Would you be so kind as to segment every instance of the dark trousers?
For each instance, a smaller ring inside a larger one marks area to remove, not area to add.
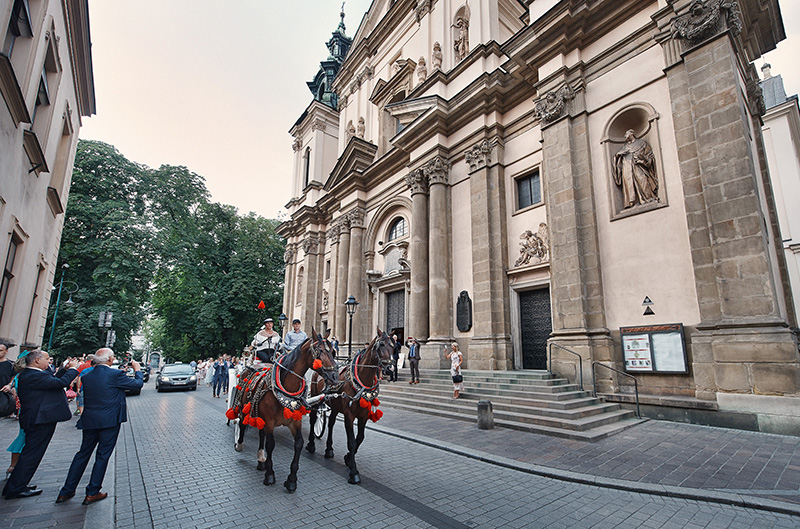
[[[227,389],[227,375],[223,376],[224,375],[214,375],[213,379],[212,388],[212,393],[215,395],[219,395],[223,388],[223,384]]]
[[[409,361],[412,381],[419,381],[419,369],[418,365],[419,363],[419,359],[415,357],[416,358],[410,358]]]
[[[392,362],[392,371],[390,379],[390,381],[397,381],[398,379],[398,359],[394,358]]]
[[[66,480],[58,495],[63,495],[74,493],[80,480],[84,473],[93,452],[97,449],[95,460],[89,482],[86,488],[86,496],[93,496],[100,492],[110,457],[115,447],[120,429],[120,424],[114,427],[99,429],[84,429],[81,447],[74,457],[70,466]]]
[[[3,490],[3,495],[13,495],[24,491],[35,473],[45,453],[56,428],[57,423],[53,422],[33,426],[25,430],[25,443],[16,466]]]

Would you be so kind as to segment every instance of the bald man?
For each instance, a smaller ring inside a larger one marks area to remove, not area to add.
[[[140,390],[143,385],[143,376],[139,362],[131,361],[136,376],[131,380],[123,370],[113,368],[114,353],[111,349],[103,348],[95,353],[91,368],[83,371],[81,377],[84,394],[84,409],[77,424],[78,428],[83,430],[83,438],[81,446],[72,461],[65,483],[56,499],[56,503],[62,503],[75,496],[75,491],[93,453],[98,450],[83,504],[87,505],[106,498],[108,494],[100,491],[110,456],[116,444],[121,424],[127,421],[127,411],[125,397],[125,389]]]

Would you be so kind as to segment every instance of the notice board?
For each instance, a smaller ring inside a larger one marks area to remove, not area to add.
[[[633,373],[688,374],[688,364],[682,323],[668,324],[620,328],[622,346],[625,371]]]

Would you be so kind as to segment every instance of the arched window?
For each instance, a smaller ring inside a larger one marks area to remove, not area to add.
[[[307,147],[304,153],[303,158],[303,188],[307,187],[310,182],[310,147]]]
[[[404,237],[408,234],[406,221],[404,217],[399,217],[392,224],[389,232],[388,241],[390,241]]]

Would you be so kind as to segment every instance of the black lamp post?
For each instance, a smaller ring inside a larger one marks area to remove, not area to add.
[[[64,276],[69,266],[66,262],[62,266],[62,274],[59,286],[59,288],[51,329],[47,350],[49,351],[52,347],[54,333],[60,302],[63,287],[65,282]],[[68,306],[75,304],[72,300],[71,295],[79,289],[77,283],[70,281],[66,281],[67,285],[67,291],[69,294],[69,299],[64,303]]]
[[[281,337],[282,341],[284,338],[284,334],[285,322],[287,319],[287,315],[286,317],[285,313],[281,313],[279,317],[278,318],[280,323],[281,329]]]
[[[359,303],[356,300],[353,295],[350,295],[347,301],[344,303],[346,307],[347,313],[349,316],[349,333],[348,356],[349,361],[352,357],[352,328],[353,316]]]

